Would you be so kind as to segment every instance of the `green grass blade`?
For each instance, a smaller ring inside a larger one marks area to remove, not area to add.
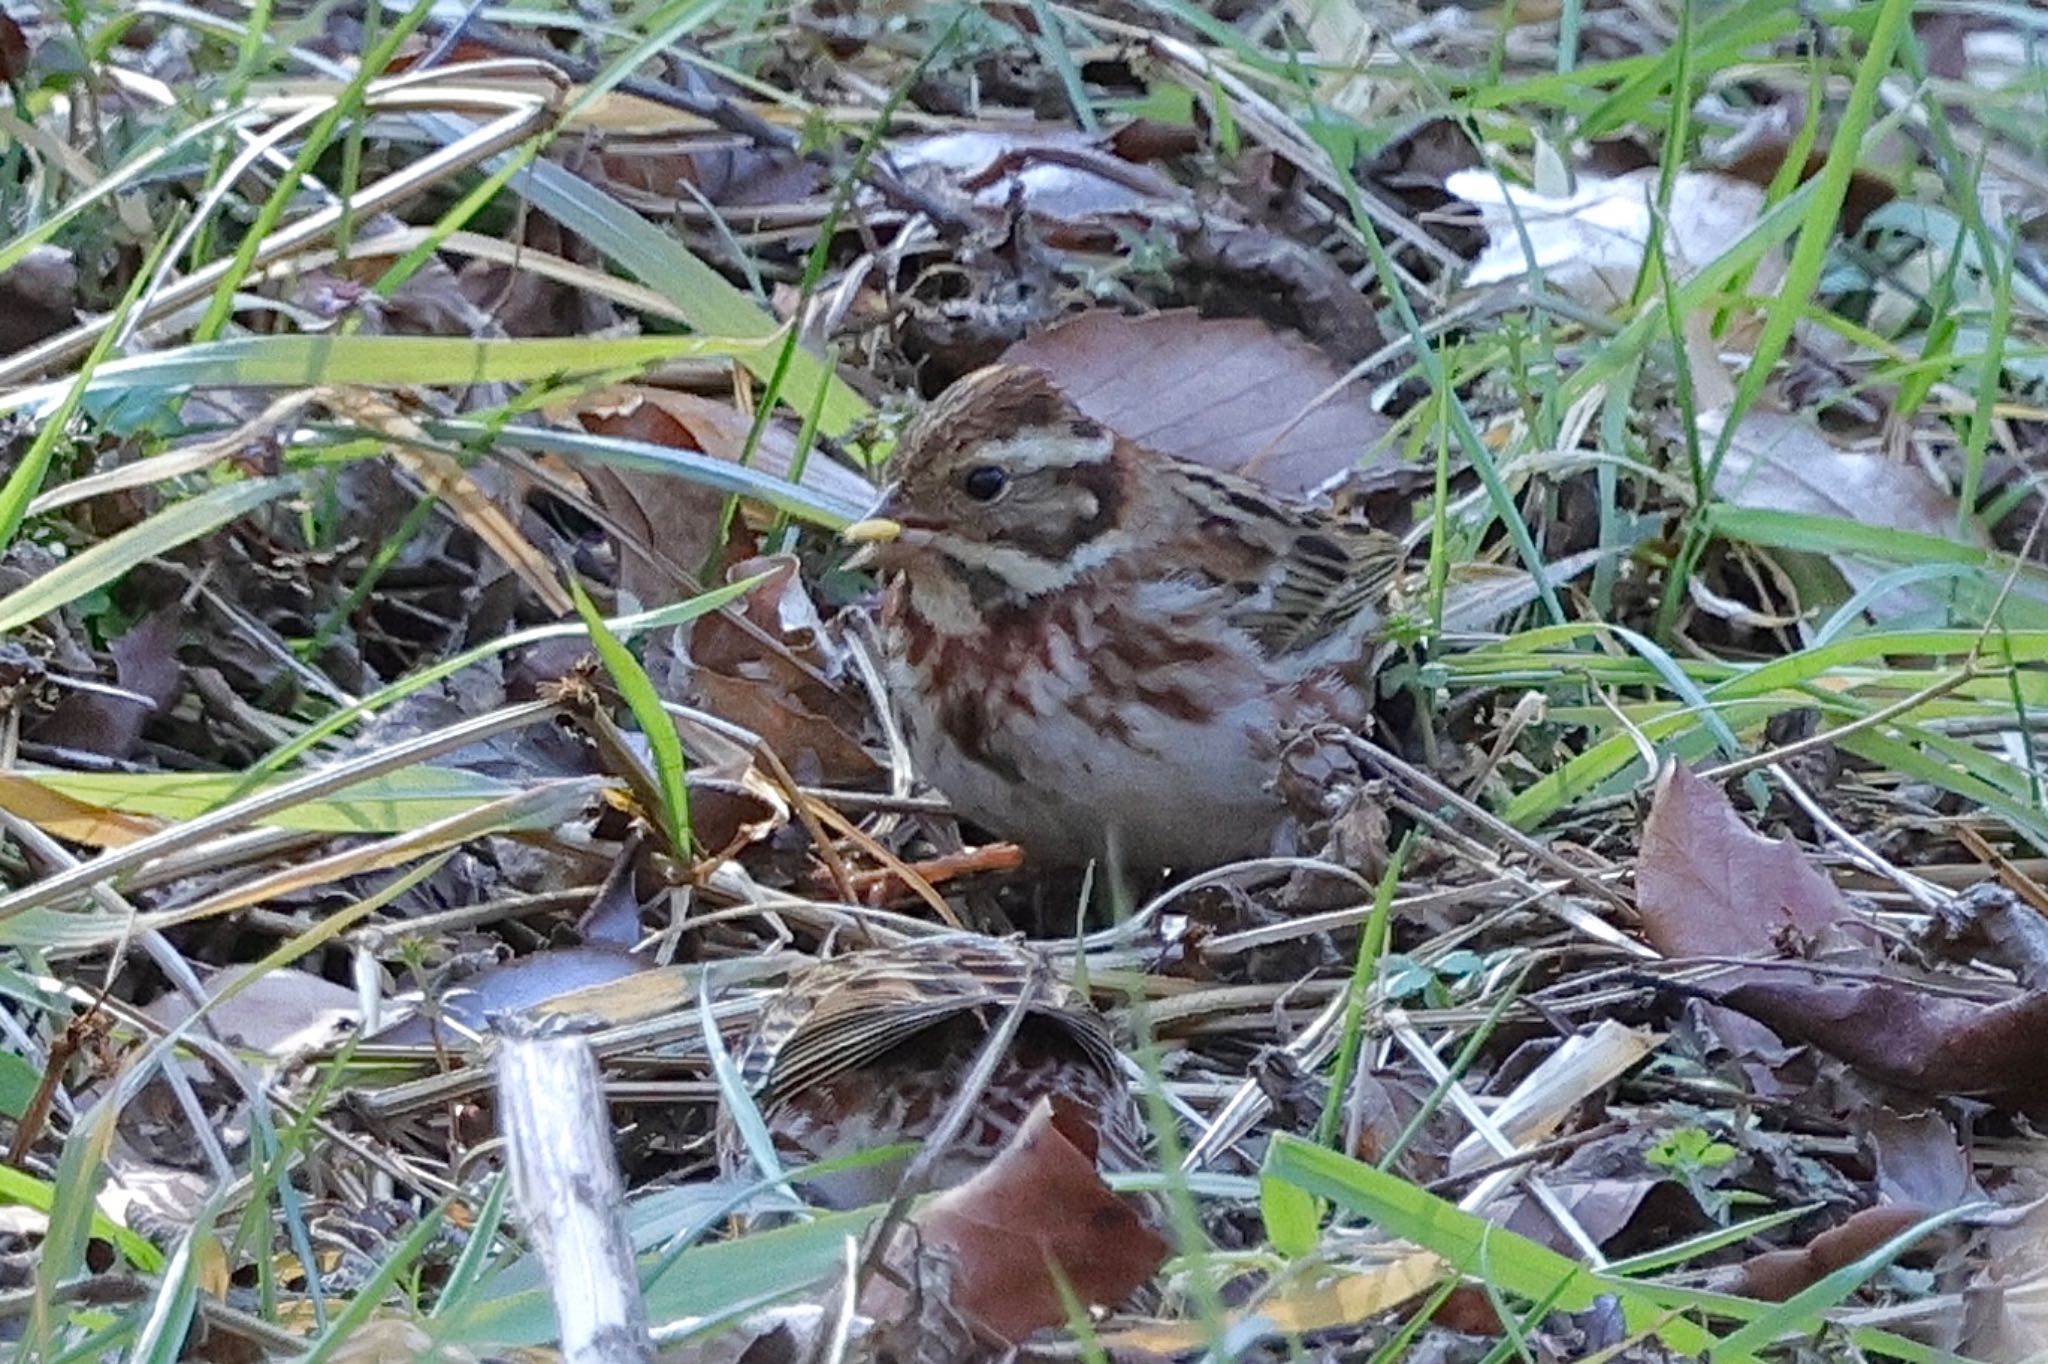
[[[292,489],[296,480],[286,478],[263,478],[222,485],[177,503],[129,529],[93,545],[0,601],[0,631],[13,630],[116,580],[134,567],[209,533]]]
[[[422,423],[428,431],[448,440],[491,439],[507,444],[633,471],[682,477],[710,489],[748,499],[825,529],[836,530],[858,518],[867,507],[767,473],[707,455],[644,442],[522,425],[492,429],[479,422],[448,420]]]
[[[1828,1274],[1783,1302],[1775,1304],[1724,1339],[1714,1358],[1755,1353],[1784,1337],[1810,1335],[1824,1322],[1823,1314],[1931,1232],[1982,1209],[1981,1205],[1958,1207],[1927,1218],[1865,1256]]]
[[[82,1113],[64,1145],[57,1167],[45,1233],[36,1259],[34,1283],[21,1358],[33,1359],[49,1357],[57,1287],[84,1268],[88,1242],[99,1219],[95,1198],[107,1171],[107,1157],[116,1135],[118,1113],[130,1089],[126,1074],[108,1089],[107,1096]]]
[[[1674,1317],[1623,1282],[1606,1280],[1565,1256],[1477,1217],[1391,1174],[1289,1135],[1279,1134],[1269,1148],[1264,1172],[1370,1218],[1383,1230],[1440,1255],[1460,1273],[1478,1273],[1483,1259],[1489,1280],[1507,1293],[1536,1302],[1553,1298],[1559,1310],[1582,1311],[1606,1293],[1617,1297],[1631,1332],[1654,1331],[1670,1349],[1698,1357],[1715,1345],[1713,1336],[1691,1321]],[[1716,1360],[1731,1364],[1741,1356],[1715,1353]]]
[[[673,855],[686,862],[692,857],[692,836],[684,754],[676,728],[648,674],[627,646],[607,628],[605,620],[578,580],[570,578],[571,592],[597,655],[621,693],[648,742],[664,809],[654,812]]]
[[[296,335],[199,343],[108,362],[94,370],[84,389],[88,396],[174,392],[207,386],[302,388],[324,385],[459,385],[548,381],[572,376],[632,372],[675,360],[731,358],[748,364],[777,350],[775,341],[717,336],[660,336],[593,338],[476,339],[459,337]],[[41,415],[53,411],[69,388],[69,380],[0,393],[0,414],[23,411]]]
[[[678,241],[675,236],[564,168],[539,160],[509,184],[511,189],[582,237],[638,280],[673,301],[697,330],[713,334],[752,338],[772,336],[782,325]],[[798,413],[808,409],[822,388],[826,392],[821,421],[827,433],[838,436],[869,410],[865,401],[809,351],[800,348],[789,367],[782,395]],[[771,352],[744,360],[765,382],[776,361]]]

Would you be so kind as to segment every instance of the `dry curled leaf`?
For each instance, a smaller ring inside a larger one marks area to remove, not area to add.
[[[802,783],[841,783],[870,778],[876,767],[857,738],[866,719],[857,689],[843,684],[844,660],[803,585],[793,556],[771,556],[738,563],[728,571],[729,582],[767,574],[739,605],[758,631],[747,631],[721,615],[708,616],[692,624],[687,650],[688,684],[705,708],[761,737]],[[780,652],[764,640],[780,642]]]
[[[1924,980],[1835,975],[1803,970],[1753,972],[1728,989],[1710,993],[1720,1003],[1764,1023],[1785,1038],[1813,1045],[1847,1062],[1871,1078],[1925,1095],[1980,1097],[2037,1112],[2048,1089],[2048,994],[2025,994],[1994,1003],[1932,991]]]
[[[1769,1301],[1784,1301],[1835,1271],[1874,1251],[1927,1217],[1929,1210],[1910,1206],[1882,1206],[1864,1209],[1816,1236],[1804,1247],[1758,1254],[1742,1264],[1735,1290],[1743,1296]]]
[[[968,128],[906,143],[892,151],[893,164],[906,179],[947,197],[963,196],[980,214],[997,215],[1019,206],[1035,220],[1050,245],[1071,249],[1116,245],[1118,225],[1148,227],[1163,217],[1193,218],[1185,191],[1155,171],[1122,159],[1086,133],[1057,130],[1007,131]]]
[[[1934,1210],[1948,1210],[1985,1197],[1972,1174],[1970,1157],[1959,1136],[1955,1121],[1935,1105],[1908,1114],[1888,1105],[1860,1115],[1863,1136],[1875,1163],[1877,1190],[1888,1202]]]
[[[464,1045],[467,1037],[489,1031],[492,1016],[537,1011],[563,996],[600,987],[616,988],[628,978],[657,969],[652,961],[615,947],[572,945],[545,949],[520,958],[493,962],[468,975],[432,987],[433,1004],[375,1033],[370,1040],[387,1046]]]

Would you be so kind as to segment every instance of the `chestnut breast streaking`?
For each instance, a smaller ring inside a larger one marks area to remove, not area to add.
[[[1052,864],[1109,856],[1129,868],[1198,868],[1266,851],[1283,811],[1271,788],[1283,744],[1312,724],[1363,724],[1370,710],[1369,658],[1402,555],[1393,536],[1345,525],[1280,500],[1249,481],[1145,449],[1086,417],[1038,370],[1001,364],[961,379],[909,425],[891,465],[892,482],[871,516],[846,530],[888,582],[882,623],[891,687],[913,755],[925,776],[974,822]]]

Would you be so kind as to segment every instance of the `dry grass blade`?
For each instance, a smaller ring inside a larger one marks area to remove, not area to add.
[[[92,885],[114,879],[168,853],[186,849],[216,835],[253,823],[272,813],[336,792],[383,772],[400,769],[542,721],[554,715],[557,708],[550,702],[534,702],[498,711],[403,742],[368,757],[298,777],[107,852],[87,862],[0,897],[0,920],[43,906],[64,903]]]
[[[568,615],[575,605],[552,567],[502,508],[477,485],[458,461],[432,446],[420,425],[391,402],[374,393],[355,389],[338,389],[325,394],[326,404],[361,427],[389,438],[394,456],[420,478],[430,496],[443,499],[555,615]]]
[[[400,206],[546,129],[560,110],[555,103],[483,92],[468,100],[453,92],[441,103],[423,106],[416,91],[393,103],[394,107],[514,107],[404,169],[362,187],[346,204],[318,210],[277,230],[253,253],[252,268],[267,265],[330,238],[344,222],[368,217]],[[110,323],[106,319],[82,324],[55,337],[0,360],[0,387],[20,384],[86,352]],[[134,322],[145,326],[210,296],[229,275],[232,261],[218,261],[194,271],[156,291]]]

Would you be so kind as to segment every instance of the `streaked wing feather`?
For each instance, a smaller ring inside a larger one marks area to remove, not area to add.
[[[1008,947],[950,937],[831,959],[794,976],[765,1011],[744,1051],[740,1067],[746,1083],[765,1103],[874,1062],[928,1028],[965,1012],[1011,1009],[1032,987],[1035,962],[1027,953]],[[1032,1014],[1059,1025],[1091,1059],[1113,1074],[1117,1064],[1113,1039],[1101,1017],[1068,984],[1042,971],[1028,1006]]]
[[[1179,484],[1195,504],[1211,534],[1222,530],[1266,564],[1264,590],[1228,611],[1229,619],[1255,636],[1271,654],[1302,651],[1358,626],[1368,629],[1377,622],[1404,560],[1398,539],[1383,532],[1336,523],[1327,523],[1306,510],[1275,499],[1269,492],[1242,478],[1192,466],[1176,466]]]
[[[1292,627],[1275,644],[1281,653],[1304,649],[1360,625],[1368,629],[1378,624],[1404,561],[1397,539],[1375,531],[1352,536],[1351,555],[1340,577],[1332,584],[1319,568],[1314,575],[1304,573],[1290,560],[1282,589],[1276,589],[1275,600],[1288,603],[1282,612],[1292,620]]]

